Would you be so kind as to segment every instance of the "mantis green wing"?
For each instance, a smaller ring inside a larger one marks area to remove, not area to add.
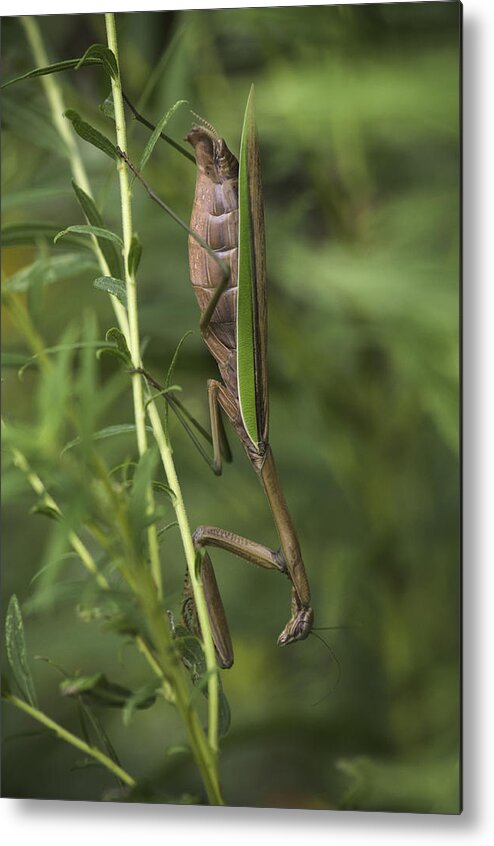
[[[239,208],[238,302],[237,309],[237,369],[239,404],[245,430],[255,447],[268,442],[269,408],[267,360],[267,312],[264,220],[259,148],[255,122],[254,86],[250,91],[245,113],[241,139],[238,186]]]

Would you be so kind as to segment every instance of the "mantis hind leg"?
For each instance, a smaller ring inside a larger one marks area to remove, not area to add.
[[[221,415],[216,401],[217,387],[222,387],[220,383],[209,380],[208,387],[210,414],[212,431],[211,436],[206,430],[194,417],[187,408],[178,398],[174,392],[169,392],[144,368],[131,368],[130,373],[137,373],[143,376],[147,383],[157,390],[172,410],[192,441],[194,445],[206,462],[216,475],[220,475],[222,471],[222,461],[231,462],[232,456],[228,440]],[[213,460],[209,456],[196,436],[195,431],[213,447]],[[210,387],[210,383],[215,384],[216,388]]]
[[[221,475],[222,469],[222,460],[224,456],[226,461],[231,461],[232,457],[220,409],[221,408],[219,400],[220,391],[224,389],[220,382],[210,379],[208,382],[208,395],[211,431],[213,450],[213,461],[212,465],[213,471],[216,475]]]

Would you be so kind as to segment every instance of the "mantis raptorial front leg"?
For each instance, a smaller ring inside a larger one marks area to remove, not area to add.
[[[234,554],[253,564],[269,569],[285,572],[283,557],[279,552],[223,529],[214,527],[202,526],[197,528],[193,535],[194,546],[198,550],[211,546],[221,548]],[[204,551],[201,566],[201,578],[208,611],[218,664],[224,669],[231,667],[234,659],[232,643],[226,616],[209,554]],[[182,604],[182,622],[192,632],[201,638],[201,633],[194,600],[190,585],[188,573],[186,571]]]

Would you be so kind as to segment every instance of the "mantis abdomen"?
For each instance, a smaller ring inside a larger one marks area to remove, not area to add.
[[[223,281],[222,262],[228,273],[226,287],[218,301],[203,335],[207,345],[218,363],[221,374],[229,390],[237,397],[237,376],[236,359],[237,337],[236,323],[238,268],[238,226],[239,220],[238,197],[238,162],[225,145],[225,178],[218,180],[217,170],[211,162],[213,140],[209,131],[203,128],[193,128],[187,138],[195,147],[198,170],[195,195],[191,219],[191,229],[205,241],[220,261],[216,261],[195,238],[189,235],[189,262],[191,281],[201,312],[205,313],[216,291]]]

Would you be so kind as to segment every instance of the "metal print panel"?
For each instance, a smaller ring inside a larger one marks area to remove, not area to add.
[[[460,5],[456,1],[6,18],[3,22],[2,162],[4,340],[3,727],[3,796],[47,799],[455,814],[460,813],[459,508]]]

